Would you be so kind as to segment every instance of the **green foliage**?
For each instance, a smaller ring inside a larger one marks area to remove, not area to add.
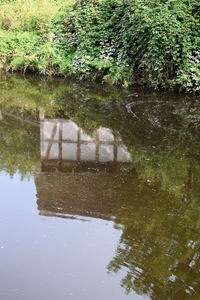
[[[0,34],[0,55],[1,63],[6,66],[7,69],[18,70],[26,70],[27,67],[32,68],[32,64],[34,64],[34,55],[35,49],[37,46],[39,38],[37,35],[26,32],[19,32],[15,33],[11,32],[6,32],[1,31]]]
[[[127,85],[138,83],[147,85],[156,88],[167,88],[183,90],[190,92],[200,92],[200,6],[198,0],[189,1],[185,0],[100,0],[83,0],[76,2],[72,7],[71,2],[49,0],[25,2],[21,0],[12,2],[3,2],[0,17],[0,28],[5,31],[1,35],[1,40],[7,47],[0,47],[0,56],[4,64],[6,55],[6,67],[16,70],[28,69],[48,75],[54,74],[68,76],[75,76],[81,78],[91,78],[110,83]],[[27,55],[27,49],[23,46],[27,41],[28,34],[32,45],[32,52]],[[15,8],[18,12],[21,4],[25,16],[17,17],[13,15]],[[16,34],[20,37],[15,45]],[[9,31],[15,31],[14,35],[10,35]],[[13,42],[17,51],[13,51]],[[7,20],[5,17],[9,11]],[[32,6],[32,10],[27,8]],[[36,45],[33,43],[37,40]],[[14,62],[10,63],[13,58]]]
[[[52,20],[62,7],[69,8],[73,0],[66,1],[58,0],[60,1],[46,0],[31,0],[27,1],[23,0],[17,0],[15,1],[3,1],[0,5],[0,68],[3,68],[7,70],[18,71],[24,71],[28,70],[32,72],[38,72],[47,75],[57,74],[57,61],[59,61],[59,54],[57,58],[55,52],[55,47],[53,42],[52,29]]]
[[[66,22],[65,31],[67,36],[66,41],[66,47],[69,53],[74,53],[72,62],[73,70],[85,76],[92,73],[96,76],[101,76],[102,79],[113,83],[142,82],[154,87],[174,87],[178,84],[179,86],[188,90],[198,91],[200,87],[199,82],[199,74],[200,66],[199,62],[200,30],[200,24],[197,17],[199,10],[199,6],[195,6],[196,2],[189,5],[185,0],[173,1],[144,1],[139,0],[129,1],[110,0],[92,1],[83,0],[77,3],[74,7],[73,11],[64,22]]]

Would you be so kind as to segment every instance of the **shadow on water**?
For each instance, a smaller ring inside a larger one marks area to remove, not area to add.
[[[141,295],[146,295],[155,300],[200,299],[200,178],[200,107],[198,99],[190,99],[181,96],[160,94],[149,94],[139,91],[132,93],[108,87],[91,86],[87,83],[80,85],[75,82],[45,81],[30,78],[23,80],[19,77],[3,77],[0,92],[1,118],[0,125],[0,142],[1,148],[0,169],[12,174],[18,171],[25,177],[34,174],[37,193],[37,204],[41,215],[62,217],[77,216],[86,216],[114,221],[116,228],[122,228],[122,235],[114,257],[108,266],[108,272],[117,272],[123,270],[125,275],[121,283],[127,293],[134,291]]]

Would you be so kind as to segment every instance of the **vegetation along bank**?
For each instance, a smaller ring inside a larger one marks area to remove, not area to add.
[[[0,67],[9,71],[35,72],[45,75],[69,76],[79,78],[88,78],[104,82],[126,86],[140,84],[155,88],[163,88],[196,93],[200,92],[200,0],[82,0],[78,1],[68,0],[0,0]]]

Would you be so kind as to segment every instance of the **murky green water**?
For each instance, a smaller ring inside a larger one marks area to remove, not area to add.
[[[142,299],[167,300],[200,299],[200,99],[140,91],[124,91],[117,89],[82,83],[2,75],[0,82],[0,184],[1,188],[0,207],[0,300],[61,300],[68,299],[81,300],[88,299],[105,300]]]

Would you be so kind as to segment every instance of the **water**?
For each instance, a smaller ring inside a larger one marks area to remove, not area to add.
[[[199,99],[181,95],[146,92],[140,90],[128,91],[86,83],[57,80],[47,80],[34,77],[23,78],[18,76],[2,75],[0,85],[0,181],[1,187],[0,210],[0,299],[7,300],[96,299],[100,300],[147,299],[159,300],[200,299],[200,158],[200,110]]]

